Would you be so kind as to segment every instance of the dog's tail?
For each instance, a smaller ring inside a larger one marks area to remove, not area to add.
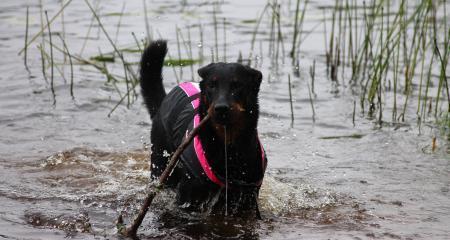
[[[158,40],[150,43],[147,48],[143,52],[140,64],[140,78],[141,92],[146,106],[150,114],[151,118],[153,118],[160,106],[162,101],[166,95],[166,93],[163,85],[162,70],[163,65],[165,56],[167,52],[167,44],[165,40]]]

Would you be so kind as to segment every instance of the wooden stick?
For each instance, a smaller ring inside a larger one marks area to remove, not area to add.
[[[198,126],[191,131],[185,140],[181,143],[172,156],[167,166],[164,171],[159,178],[158,184],[154,188],[150,187],[146,197],[142,206],[137,216],[130,227],[126,227],[123,223],[123,219],[122,215],[119,215],[116,226],[119,234],[133,239],[137,239],[137,231],[143,220],[154,198],[164,187],[165,182],[172,172],[179,161],[179,157],[185,149],[197,134],[204,124],[210,119],[210,115],[208,113],[201,121]]]

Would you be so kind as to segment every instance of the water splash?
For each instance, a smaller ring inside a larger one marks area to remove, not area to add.
[[[73,215],[59,215],[55,216],[46,214],[39,212],[26,212],[24,216],[27,223],[36,227],[51,228],[58,229],[62,230],[68,234],[68,236],[74,235],[77,233],[88,233],[92,232],[92,227],[90,223],[90,219],[87,213],[81,213]]]
[[[273,177],[269,175],[266,175],[260,190],[260,206],[263,212],[281,216],[300,215],[304,210],[317,209],[336,206],[338,202],[338,196],[330,191],[314,188],[307,184],[296,184],[295,186],[289,183],[284,183],[277,180]]]

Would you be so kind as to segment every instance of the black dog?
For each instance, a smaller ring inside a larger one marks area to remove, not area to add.
[[[192,83],[183,83],[174,88],[166,95],[162,81],[162,67],[167,50],[166,41],[160,40],[151,43],[145,50],[142,56],[140,69],[142,94],[153,122],[151,133],[151,174],[152,180],[158,178],[164,170],[170,157],[186,136],[187,132],[191,130],[209,113],[211,118],[183,153],[179,164],[169,178],[166,185],[173,188],[177,191],[177,203],[184,209],[214,213],[242,214],[243,211],[254,211],[259,216],[257,199],[267,162],[264,151],[257,135],[257,124],[259,113],[258,94],[262,76],[261,72],[246,66],[236,63],[213,63],[197,70],[202,79],[199,85]]]

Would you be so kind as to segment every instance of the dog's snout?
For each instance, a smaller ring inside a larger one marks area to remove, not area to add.
[[[230,109],[230,107],[226,104],[222,103],[224,104],[216,104],[215,108],[215,112],[218,114],[222,115],[223,114],[228,114],[228,113]]]
[[[220,124],[227,125],[229,121],[229,116],[230,108],[228,104],[224,103],[217,103],[214,108],[215,114],[215,118],[216,122]]]

